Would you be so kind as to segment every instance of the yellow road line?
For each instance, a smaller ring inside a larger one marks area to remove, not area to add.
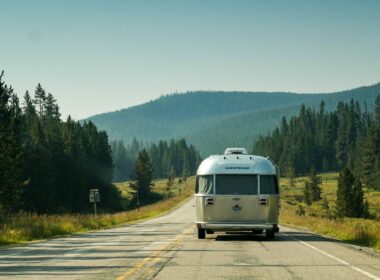
[[[163,245],[157,249],[154,253],[138,262],[131,268],[118,277],[116,280],[124,280],[128,278],[130,276],[138,272],[145,267],[146,264],[150,262],[153,265],[160,261],[162,259],[161,256],[162,252],[167,251],[169,251],[178,246],[185,239],[186,235],[192,232],[193,230],[193,226],[191,226],[191,227],[183,231],[181,234],[177,235],[173,241]]]

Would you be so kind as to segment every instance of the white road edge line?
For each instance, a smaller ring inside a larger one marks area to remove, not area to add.
[[[355,266],[343,260],[328,253],[313,246],[308,243],[298,239],[285,233],[279,233],[299,242],[308,247],[322,254],[335,260],[344,265],[349,267],[358,272],[366,276],[371,279],[376,280],[380,280],[380,278],[374,275]]]

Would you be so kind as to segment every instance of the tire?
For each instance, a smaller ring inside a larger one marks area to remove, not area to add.
[[[253,232],[251,233],[256,234],[262,234],[263,233],[263,229],[255,229],[251,231]]]
[[[198,239],[205,239],[206,235],[206,233],[205,229],[199,228],[198,229]]]
[[[266,235],[266,239],[274,239],[275,235],[275,231],[272,229],[269,230],[268,228],[265,233]]]
[[[275,224],[274,227],[275,232],[278,233],[280,230],[277,224]]]
[[[208,234],[214,234],[214,231],[209,229],[207,229],[206,232]]]

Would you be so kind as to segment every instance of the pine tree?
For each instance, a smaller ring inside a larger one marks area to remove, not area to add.
[[[38,117],[32,100],[30,96],[28,91],[27,90],[24,96],[24,100],[22,109],[23,109],[25,123],[26,127],[31,127],[33,122],[35,122]]]
[[[341,217],[348,216],[349,214],[349,210],[351,199],[351,189],[355,179],[351,172],[348,168],[344,168],[339,174],[337,190],[336,206],[337,216]]]
[[[23,189],[21,182],[22,164],[21,133],[20,134],[21,120],[21,111],[18,102],[18,98],[14,93],[12,88],[9,87],[2,81],[3,71],[0,76],[0,212],[10,212],[18,208],[20,204],[20,200]]]
[[[183,181],[187,182],[186,181],[188,176],[190,176],[190,164],[188,160],[186,159],[184,162],[184,164],[182,170],[182,175]]]
[[[356,179],[348,168],[344,168],[340,173],[338,180],[338,184],[336,205],[337,215],[341,217],[368,217],[368,208],[364,200],[364,194],[362,189],[362,185],[359,179]]]
[[[295,185],[295,178],[294,169],[291,165],[288,169],[287,175],[288,175],[289,182],[289,186],[292,187],[296,186]]]
[[[45,106],[46,98],[47,98],[45,90],[42,88],[41,84],[38,84],[36,88],[34,97],[33,102],[35,105],[37,109],[37,111],[40,117],[43,118],[45,114],[44,110]]]
[[[59,107],[56,100],[51,93],[47,93],[49,94],[45,97],[45,102],[43,105],[43,110],[45,114],[45,118],[48,119],[46,120],[51,122],[54,121],[59,121],[61,115],[59,111]]]
[[[174,184],[176,173],[175,168],[172,166],[170,169],[168,176],[167,186],[168,196],[169,198],[171,195],[171,190]]]
[[[374,128],[375,127],[371,127],[367,134],[360,140],[359,145],[360,148],[359,153],[359,160],[356,167],[356,171],[360,176],[361,181],[367,186],[371,186],[374,181],[375,183],[376,169],[376,132]]]
[[[374,107],[374,117],[375,123],[378,128],[380,128],[380,94],[378,94],[375,100]]]
[[[339,169],[346,165],[347,161],[347,157],[348,145],[349,145],[347,137],[348,133],[348,127],[347,122],[348,118],[347,116],[348,106],[346,105],[342,102],[341,101],[338,105],[337,109],[338,119],[338,123],[337,136],[335,145],[336,151],[336,157]]]
[[[151,162],[148,154],[146,150],[144,148],[139,154],[136,162],[134,168],[134,177],[133,175],[134,180],[136,180],[138,195],[141,200],[142,201],[148,197],[151,191],[152,182],[153,176],[153,166]]]
[[[131,173],[131,169],[130,167],[132,164],[131,160],[129,159],[127,154],[127,150],[124,145],[123,141],[115,141],[111,143],[112,151],[112,156],[114,164],[114,168],[113,181],[115,182],[119,182],[127,180],[130,177]]]
[[[362,185],[359,179],[356,179],[352,188],[351,201],[351,206],[349,210],[349,216],[352,217],[368,217],[368,208],[364,200],[364,193],[362,189]]]
[[[328,202],[326,196],[323,197],[322,205],[321,205],[324,212],[324,216],[327,218],[330,218],[331,217],[330,212],[330,207]]]
[[[312,168],[310,174],[309,178],[310,182],[310,200],[313,202],[317,201],[321,199],[321,194],[322,190],[320,185],[322,182],[322,178],[319,176],[317,176],[316,171],[314,168]]]
[[[303,194],[303,199],[305,203],[305,204],[310,205],[311,205],[313,201],[311,199],[311,186],[310,182],[306,181],[304,185]]]

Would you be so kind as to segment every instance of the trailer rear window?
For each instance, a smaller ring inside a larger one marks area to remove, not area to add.
[[[260,175],[260,194],[278,194],[279,192],[277,177],[273,175]]]
[[[205,194],[213,193],[213,175],[207,175],[205,176],[197,176],[196,180],[196,184],[195,193],[207,193]]]
[[[248,195],[258,195],[258,188],[257,175],[228,175],[216,175],[216,194],[235,195],[235,194]]]

